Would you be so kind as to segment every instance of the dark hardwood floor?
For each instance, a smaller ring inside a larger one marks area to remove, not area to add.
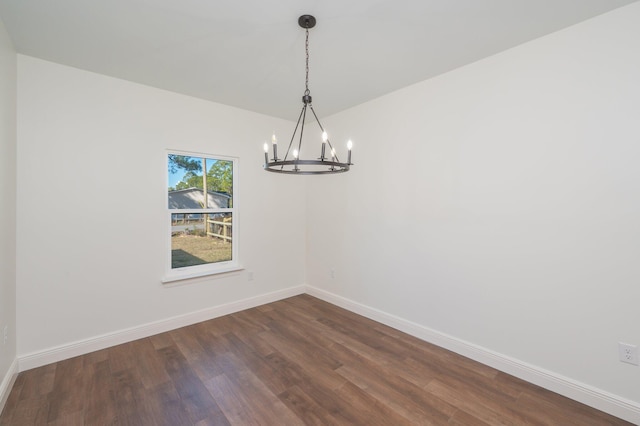
[[[0,418],[0,425],[292,425],[484,425],[624,425],[628,423],[513,377],[307,295],[302,295],[20,373]]]

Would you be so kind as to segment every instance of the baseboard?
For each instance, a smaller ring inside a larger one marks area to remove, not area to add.
[[[272,302],[304,293],[305,286],[297,286],[222,305],[217,306],[130,328],[63,345],[24,355],[18,357],[18,366],[20,372],[92,352],[175,329]]]
[[[0,384],[0,415],[3,410],[9,395],[17,376],[18,370],[18,360],[14,359],[2,381]]]
[[[538,367],[504,355],[404,319],[367,306],[329,292],[313,287],[307,286],[305,293],[404,332],[418,338],[454,352],[562,395],[635,424],[640,424],[640,404]]]

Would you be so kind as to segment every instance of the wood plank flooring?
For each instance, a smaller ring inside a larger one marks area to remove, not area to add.
[[[20,373],[0,417],[0,425],[180,425],[393,425],[629,425],[621,420],[430,344],[307,295],[302,295]]]

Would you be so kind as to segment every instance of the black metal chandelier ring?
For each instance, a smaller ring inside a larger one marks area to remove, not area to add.
[[[285,161],[273,161],[266,164],[265,170],[272,172],[289,174],[312,175],[330,174],[341,173],[349,171],[349,164],[345,163],[331,161],[311,160],[289,160]],[[300,169],[300,166],[317,166],[322,167],[322,169],[314,170],[306,170]],[[293,169],[285,169],[284,166],[293,166]]]

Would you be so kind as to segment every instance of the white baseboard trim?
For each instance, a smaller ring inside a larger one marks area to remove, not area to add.
[[[3,410],[18,373],[18,360],[14,359],[7,372],[2,380],[0,384],[0,415]]]
[[[592,407],[635,424],[640,424],[640,404],[530,364],[504,355],[404,319],[367,306],[315,287],[306,286],[306,293],[325,301],[386,325],[474,360]]]
[[[110,333],[28,354],[19,356],[18,361],[19,371],[23,371],[74,357],[157,334],[240,311],[304,293],[305,286],[298,286],[261,295],[206,309],[185,314],[162,320]]]

